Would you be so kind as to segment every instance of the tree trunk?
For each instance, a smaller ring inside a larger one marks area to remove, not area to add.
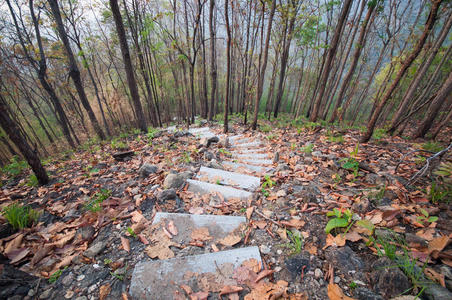
[[[269,18],[268,23],[266,39],[265,44],[264,54],[261,68],[258,72],[258,84],[256,93],[253,122],[252,125],[252,129],[256,131],[257,125],[258,115],[259,109],[259,105],[262,95],[266,69],[268,57],[268,52],[271,34],[272,24],[276,8],[276,0],[273,0]],[[261,25],[264,26],[264,24]]]
[[[452,92],[452,72],[450,72],[447,78],[441,87],[436,96],[433,100],[428,109],[423,120],[414,134],[413,137],[414,138],[424,137],[432,125],[434,120],[446,99],[451,96]]]
[[[49,178],[46,171],[42,165],[40,160],[36,153],[21,134],[19,129],[17,125],[11,118],[8,113],[7,105],[5,99],[0,95],[0,125],[20,151],[31,167],[41,185],[47,184],[49,182]]]
[[[86,111],[94,129],[99,138],[103,140],[105,139],[105,135],[100,127],[100,126],[90,105],[83,86],[81,78],[79,69],[71,48],[67,34],[65,30],[64,26],[59,9],[57,0],[48,0],[54,17],[56,22],[58,32],[61,39],[63,43],[67,56],[69,60],[69,69],[70,67],[69,75],[72,79],[78,93],[83,106]]]
[[[449,111],[445,118],[443,119],[437,127],[432,134],[432,139],[436,139],[437,136],[441,130],[443,128],[449,123],[452,118],[452,94],[449,97],[448,102],[450,102],[451,104],[449,108]]]
[[[117,0],[109,0],[110,5],[115,23],[124,64],[128,83],[130,92],[132,99],[135,111],[137,124],[139,129],[143,132],[147,132],[147,128],[138,90],[137,84],[135,78],[132,64],[123,23]]]
[[[215,0],[210,0],[209,17],[210,44],[211,60],[211,86],[209,114],[209,120],[212,121],[215,113],[216,94],[217,82],[216,58],[216,53],[215,49],[216,41],[216,31],[214,27],[214,16]]]
[[[230,84],[231,62],[231,31],[229,21],[229,11],[228,13],[229,7],[229,0],[225,0],[225,18],[226,22],[227,38],[227,66],[226,87],[226,94],[224,104],[224,133],[228,133],[228,121],[229,101],[229,88]]]
[[[312,112],[309,119],[313,122],[317,120],[319,112],[321,109],[321,104],[323,101],[323,96],[325,92],[325,88],[327,84],[332,62],[335,56],[342,30],[350,10],[352,2],[352,0],[345,0],[342,9],[338,22],[336,26],[335,33],[330,44],[327,56],[323,70],[320,77],[319,84],[319,90],[317,91],[317,95],[314,100]]]
[[[428,36],[434,25],[439,7],[441,3],[441,0],[435,0],[432,4],[428,18],[425,24],[424,30],[421,36],[410,55],[406,59],[403,63],[396,77],[391,85],[386,92],[384,96],[375,109],[368,123],[366,133],[361,137],[361,142],[365,143],[369,141],[372,136],[375,126],[380,115],[387,102],[391,98],[392,94],[397,87],[403,76],[412,63],[416,58],[422,49]]]
[[[364,20],[360,34],[358,38],[357,44],[355,46],[355,50],[352,62],[348,72],[345,77],[339,92],[335,106],[329,122],[332,123],[334,122],[337,116],[339,108],[342,104],[345,93],[349,86],[349,84],[355,71],[359,59],[361,55],[361,52],[364,47],[366,42],[365,38],[367,29],[371,25],[374,18],[373,14],[376,4],[369,4],[367,13]]]

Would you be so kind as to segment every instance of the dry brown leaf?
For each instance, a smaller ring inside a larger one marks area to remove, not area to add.
[[[209,293],[207,292],[196,292],[198,293],[194,293],[190,295],[190,300],[207,300],[208,298]]]
[[[274,273],[276,271],[272,270],[266,269],[268,270],[264,270],[259,273],[255,281],[255,283],[259,282],[262,279]]]
[[[278,228],[277,230],[277,234],[279,235],[281,239],[285,241],[286,240],[288,239],[287,234],[287,233],[286,229],[282,228]]]
[[[310,243],[307,243],[304,247],[304,249],[310,253],[312,255],[317,255],[317,250],[318,250],[316,246]]]
[[[224,238],[219,240],[218,242],[223,245],[226,246],[233,246],[240,242],[241,241],[241,237],[237,235],[231,234],[230,234]]]
[[[145,218],[139,211],[136,210],[129,214],[133,217],[131,219],[133,223],[137,223],[146,222],[147,220]]]
[[[121,242],[122,246],[125,251],[130,252],[130,243],[128,239],[122,236],[121,237]]]
[[[12,261],[10,261],[10,264],[14,264],[20,261],[27,256],[30,251],[30,249],[28,248],[20,248],[22,249],[17,249],[13,251],[8,254],[8,258]]]
[[[450,240],[451,239],[447,236],[442,236],[435,238],[429,242],[428,249],[428,253],[431,254],[434,252],[441,252],[448,244]]]
[[[437,282],[441,284],[441,286],[446,287],[445,284],[445,275],[437,272],[433,269],[431,268],[426,268],[425,267],[424,272],[426,275],[428,277],[433,281]]]
[[[259,261],[253,258],[252,258],[248,260],[247,260],[242,263],[242,266],[247,268],[255,273],[258,273],[260,271],[261,267]]]
[[[173,246],[180,247],[180,245],[172,241],[167,237],[163,231],[164,230],[158,230],[152,237],[152,242],[153,244],[147,247],[146,247],[145,251],[148,255],[149,257],[154,258],[158,257],[160,259],[166,259],[174,257],[174,253],[173,252],[170,248],[170,246]]]
[[[247,208],[246,211],[246,216],[247,220],[250,220],[252,215],[254,211],[254,206]]]
[[[8,257],[8,254],[20,248],[23,238],[23,233],[21,233],[18,235],[13,239],[7,243],[5,248],[4,252]]]
[[[180,285],[180,288],[183,289],[186,294],[189,295],[192,293],[193,293],[193,292],[190,286],[186,285]]]
[[[122,300],[128,300],[128,298],[127,293],[123,292],[122,295]]]
[[[99,299],[102,300],[106,299],[106,297],[110,294],[111,290],[111,287],[109,283],[108,283],[104,285],[102,285],[99,289]]]
[[[57,247],[57,248],[61,248],[63,247],[75,237],[76,232],[75,230],[66,234],[62,237],[58,238],[59,239],[55,242],[51,244]]]
[[[211,240],[212,238],[209,233],[209,231],[207,227],[202,227],[200,228],[194,229],[191,234],[191,236],[192,240],[205,241]]]
[[[302,228],[305,224],[305,221],[298,219],[292,219],[289,221],[281,221],[281,224],[285,225],[289,227],[293,227],[297,229],[298,229]]]
[[[168,231],[174,236],[176,236],[178,234],[178,230],[173,221],[172,220],[168,223],[167,227]]]
[[[356,242],[364,238],[356,232],[352,231],[345,233],[345,239],[353,242]]]
[[[233,286],[227,285],[222,288],[220,292],[220,296],[239,292],[243,290],[243,288],[239,286]]]
[[[335,246],[340,247],[344,246],[346,241],[345,237],[341,234],[339,234],[335,237],[330,234],[328,234],[326,240],[325,246],[322,249],[324,250],[330,246]]]
[[[258,221],[253,221],[253,224],[259,228],[260,229],[264,229],[268,224],[268,222],[264,220],[256,220]]]
[[[345,295],[344,295],[341,289],[337,284],[332,283],[328,284],[328,296],[330,300],[352,300],[354,299]]]
[[[43,258],[47,256],[47,255],[53,248],[53,246],[51,245],[46,245],[39,248],[39,249],[34,255],[31,261],[31,266],[33,266],[43,259]]]

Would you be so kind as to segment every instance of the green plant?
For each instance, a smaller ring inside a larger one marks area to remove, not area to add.
[[[359,145],[358,143],[355,147],[355,149],[351,152],[349,157],[347,158],[341,159],[342,164],[342,168],[353,171],[354,177],[357,177],[358,175],[359,167],[359,163],[356,157],[358,153]]]
[[[138,128],[134,128],[132,131],[132,132],[134,135],[138,135],[141,134],[141,130]]]
[[[133,228],[129,227],[128,226],[127,231],[130,235],[131,236],[135,238],[138,238],[137,234],[134,232]]]
[[[121,141],[120,142],[118,138],[114,138],[116,139],[112,139],[111,144],[112,149],[118,150],[122,149],[126,149],[128,147],[127,144]]]
[[[421,208],[420,211],[422,215],[417,217],[417,221],[422,224],[424,224],[424,222],[432,223],[437,221],[438,219],[438,217],[436,216],[430,216],[428,212],[424,209]]]
[[[343,136],[341,135],[329,135],[328,137],[328,141],[334,143],[343,143],[345,140]]]
[[[372,138],[373,136],[373,139],[377,140],[381,140],[383,138],[387,137],[387,134],[385,129],[383,128],[376,128],[374,132]]]
[[[35,174],[30,174],[29,179],[27,183],[28,186],[33,187],[37,186],[39,183],[37,178]]]
[[[335,174],[334,173],[332,177],[333,179],[335,184],[339,184],[342,180],[341,176],[339,175],[341,174],[336,173]]]
[[[154,140],[155,135],[158,131],[158,129],[157,128],[149,127],[148,126],[148,131],[146,135],[148,138],[152,140],[153,138]]]
[[[439,167],[435,170],[434,175],[436,176],[436,180],[432,181],[432,183],[428,193],[430,200],[434,203],[443,202],[450,203],[452,200],[452,163],[448,162],[442,162]]]
[[[352,223],[352,219],[353,213],[350,209],[345,210],[341,209],[334,208],[333,211],[326,212],[328,217],[333,217],[333,218],[329,220],[325,228],[325,231],[328,235],[333,229],[340,228],[344,228],[348,227],[347,230],[351,227]]]
[[[6,165],[2,168],[2,173],[4,173],[12,177],[15,177],[22,173],[27,167],[28,165],[25,161],[21,160],[20,160],[18,156],[14,156],[10,159],[10,163]]]
[[[182,161],[186,163],[190,163],[191,162],[191,158],[189,153],[185,151],[182,154]]]
[[[263,189],[264,188],[268,187],[271,188],[277,183],[271,179],[269,175],[265,175],[264,177],[264,181],[262,185]]]
[[[349,284],[350,289],[353,290],[357,287],[357,283],[353,281]]]
[[[230,156],[232,155],[232,153],[222,148],[221,148],[217,150],[219,151],[219,153]]]
[[[104,259],[104,264],[106,265],[110,265],[113,261],[111,259],[107,258]]]
[[[428,141],[422,145],[422,149],[432,152],[436,153],[442,150],[443,148],[443,147],[440,143],[432,141]]]
[[[49,283],[52,284],[56,282],[61,275],[63,271],[63,270],[67,269],[67,265],[66,267],[63,268],[65,269],[60,269],[56,271],[52,274],[50,276],[48,280]]]
[[[314,144],[309,143],[307,144],[300,149],[301,151],[307,154],[311,154],[313,152]]]
[[[267,133],[271,131],[272,130],[272,126],[269,125],[269,124],[265,124],[261,126],[260,127],[261,131],[265,133]]]
[[[220,179],[217,179],[216,182],[217,185],[221,185],[221,183]]]
[[[2,210],[2,214],[7,220],[10,225],[15,229],[22,229],[30,226],[34,223],[36,223],[40,216],[40,212],[33,209],[27,206],[23,206],[17,203],[13,203]]]
[[[270,134],[265,137],[269,140],[271,140],[277,137],[277,135],[275,134]]]
[[[107,189],[101,189],[99,193],[98,191],[84,206],[85,210],[88,210],[92,212],[98,212],[102,209],[100,204],[105,200],[111,196],[111,191]]]
[[[298,254],[301,252],[303,244],[303,239],[302,235],[298,232],[294,232],[287,230],[286,230],[288,237],[290,241],[289,247],[292,249],[291,254],[294,255]]]

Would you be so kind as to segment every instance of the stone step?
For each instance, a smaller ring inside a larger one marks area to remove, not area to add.
[[[222,164],[225,167],[229,170],[233,170],[239,173],[244,169],[245,170],[251,173],[255,172],[260,173],[264,173],[272,168],[266,167],[253,165],[235,162],[227,161],[223,161]]]
[[[255,191],[260,185],[260,177],[251,176],[233,172],[210,168],[202,166],[199,171],[197,178],[201,180],[216,184],[218,179],[220,184],[225,185],[232,186],[237,188],[244,189],[251,191]]]
[[[264,159],[268,159],[270,158],[269,154],[265,153],[238,153],[232,152],[232,156],[239,159],[258,159],[256,160]]]
[[[239,162],[242,162],[248,164],[260,166],[265,166],[272,165],[273,163],[273,161],[268,159],[261,159],[245,158],[241,158],[240,157]]]
[[[260,253],[257,246],[251,247],[184,257],[178,257],[166,260],[148,261],[137,263],[133,272],[129,291],[132,299],[173,299],[178,292],[184,295],[181,285],[187,285],[191,287],[194,292],[203,291],[202,282],[206,282],[207,284],[222,287],[226,285],[237,285],[237,282],[233,279],[234,269],[238,268],[243,262],[253,259],[261,263]],[[200,278],[204,278],[201,282]]]
[[[191,235],[194,230],[204,227],[208,227],[209,235],[214,239],[209,242],[214,242],[224,238],[235,230],[240,227],[240,225],[246,223],[246,217],[238,216],[210,215],[200,215],[176,213],[157,212],[153,220],[153,225],[163,221],[173,221],[174,224],[178,231],[177,235],[173,236],[172,240],[180,244],[185,245],[189,243],[192,240]]]
[[[188,132],[199,138],[208,138],[216,136],[216,134],[211,131],[209,127],[202,127],[200,128],[191,128],[187,131],[190,131]]]
[[[232,145],[231,148],[235,149],[252,148],[259,148],[263,146],[263,143],[260,141],[252,141],[254,142],[249,142],[237,144]]]
[[[261,148],[251,149],[236,149],[231,152],[241,154],[255,153],[259,153],[267,151],[267,149],[260,147]]]
[[[232,187],[209,183],[201,181],[188,179],[187,181],[189,185],[188,190],[202,195],[207,194],[219,192],[226,201],[230,199],[237,198],[241,200],[247,200],[252,197],[252,193],[244,190],[238,189]]]

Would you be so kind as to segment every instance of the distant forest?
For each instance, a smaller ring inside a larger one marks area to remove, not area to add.
[[[303,1],[299,0],[108,0],[39,0],[6,0],[0,7],[0,160],[3,166],[15,155],[23,156],[31,165],[29,155],[37,159],[76,147],[90,139],[106,139],[123,131],[137,129],[143,131],[173,123],[189,125],[195,123],[195,117],[222,122],[226,133],[230,115],[238,116],[253,129],[258,128],[259,119],[284,117],[303,121],[362,127],[361,142],[368,142],[377,128],[389,134],[412,138],[426,137],[436,139],[442,132],[446,132],[452,116],[452,1],[386,0]]]

